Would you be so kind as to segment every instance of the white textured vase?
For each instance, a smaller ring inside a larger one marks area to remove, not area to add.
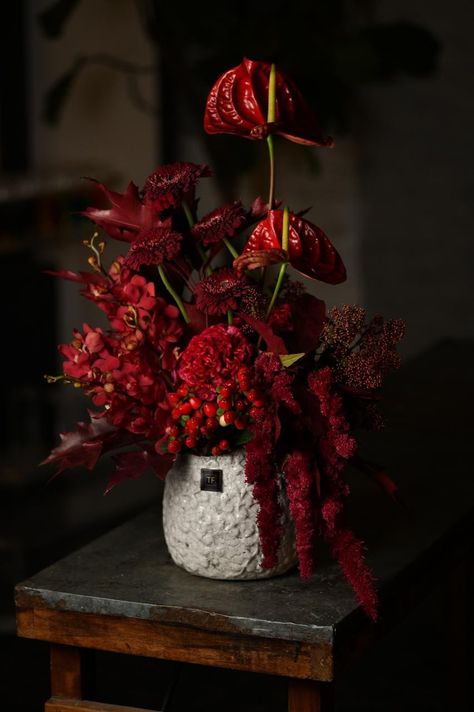
[[[245,480],[245,451],[240,449],[230,454],[215,456],[184,455],[179,457],[166,477],[163,502],[163,519],[165,539],[173,562],[193,574],[216,579],[255,579],[271,577],[283,573],[296,564],[293,525],[288,515],[285,496],[281,496],[283,533],[279,553],[279,564],[271,569],[261,569],[262,556],[257,523],[258,503],[253,499],[252,488]]]

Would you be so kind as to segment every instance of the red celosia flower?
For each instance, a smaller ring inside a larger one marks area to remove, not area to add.
[[[346,280],[346,272],[341,258],[329,239],[321,229],[310,222],[290,212],[289,217],[289,227],[288,258],[291,265],[303,274],[308,277],[332,284],[337,284]],[[283,215],[283,210],[273,210],[268,213],[267,218],[261,221],[255,228],[243,250],[243,255],[255,253],[254,251],[274,249],[281,250]]]
[[[125,258],[124,265],[129,268],[138,271],[143,265],[156,265],[172,260],[179,254],[181,247],[182,235],[176,232],[167,227],[155,227],[148,230],[141,232],[133,241]]]
[[[197,181],[202,177],[209,177],[212,173],[207,165],[200,165],[189,162],[179,162],[161,166],[146,179],[143,190],[145,204],[150,205],[157,211],[161,211],[171,207],[179,207],[183,200],[190,204],[194,199],[194,191]]]
[[[243,297],[247,297],[247,302],[253,296],[257,299],[259,295],[258,291],[247,282],[246,279],[238,275],[230,269],[224,267],[214,272],[210,275],[199,282],[195,289],[196,305],[200,310],[210,314],[223,315],[229,310],[237,310]]]
[[[253,357],[254,349],[236,326],[225,326],[219,324],[207,328],[200,334],[193,337],[183,352],[179,363],[178,374],[181,379],[196,392],[199,397],[210,401],[215,397],[216,387],[226,381],[234,378],[241,367],[250,363]]]
[[[301,144],[323,146],[333,146],[333,139],[323,137],[316,118],[293,81],[282,72],[277,69],[276,78],[276,92],[275,123],[267,124],[269,79],[271,68],[269,63],[244,59],[241,64],[223,74],[217,81],[210,92],[207,101],[204,119],[204,128],[208,134],[225,133],[236,134],[249,139],[261,139],[272,133],[279,134],[290,140]]]
[[[205,247],[221,242],[225,238],[232,238],[246,220],[245,212],[240,201],[236,201],[218,208],[209,213],[194,225],[191,232],[197,241],[202,242]]]

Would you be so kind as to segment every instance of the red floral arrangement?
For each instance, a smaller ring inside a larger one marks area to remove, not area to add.
[[[242,446],[246,447],[246,477],[260,506],[258,520],[265,568],[276,565],[280,532],[278,473],[283,472],[290,512],[294,522],[300,573],[306,579],[313,573],[315,537],[323,536],[366,611],[376,618],[377,600],[373,577],[363,560],[363,546],[344,521],[343,506],[349,490],[342,474],[349,461],[392,489],[387,476],[357,456],[356,427],[379,428],[382,420],[375,405],[384,376],[400,364],[396,348],[405,328],[399,320],[368,319],[360,306],[344,306],[327,312],[323,301],[306,292],[303,285],[285,275],[289,264],[307,278],[336,285],[346,279],[345,266],[323,230],[275,200],[274,133],[306,146],[333,146],[332,139],[324,137],[311,111],[295,84],[273,65],[246,60],[220,77],[209,94],[203,123],[208,133],[230,133],[254,140],[267,140],[270,159],[270,194],[267,202],[258,197],[247,210],[238,200],[198,217],[195,191],[199,180],[212,174],[208,166],[185,162],[160,167],[147,178],[142,189],[131,183],[122,195],[97,184],[111,205],[106,209],[89,208],[83,213],[111,237],[126,243],[126,254],[104,268],[105,241],[96,233],[88,243],[90,271],[54,273],[82,285],[82,294],[104,311],[111,327],[105,331],[85,324],[69,344],[58,347],[64,359],[63,374],[48,380],[68,383],[83,390],[95,407],[89,423],[79,423],[75,432],[66,433],[45,462],[58,464],[58,470],[80,465],[93,469],[101,455],[114,450],[115,467],[106,491],[125,478],[137,478],[149,467],[164,478],[178,452],[219,455]],[[277,265],[276,281],[272,282],[269,267]]]

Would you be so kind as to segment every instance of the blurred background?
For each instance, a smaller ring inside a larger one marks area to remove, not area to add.
[[[191,4],[148,0],[17,0],[0,4],[0,292],[5,315],[0,440],[0,637],[5,689],[12,689],[12,672],[31,655],[32,685],[8,697],[10,710],[40,710],[48,661],[41,647],[14,639],[13,584],[136,512],[159,495],[159,484],[151,477],[122,485],[104,498],[105,472],[70,472],[47,486],[50,472],[37,466],[57,440],[57,431],[70,429],[87,411],[79,393],[43,382],[43,374],[59,372],[56,343],[69,341],[73,326],[100,321],[91,304],[79,297],[75,286],[44,275],[44,269],[85,269],[88,256],[81,242],[91,236],[91,225],[77,213],[87,205],[100,204],[100,198],[83,176],[92,176],[121,192],[131,179],[140,186],[157,165],[182,159],[211,164],[215,178],[201,182],[201,215],[226,200],[240,198],[246,203],[267,192],[267,158],[264,144],[227,136],[205,136],[201,125],[206,96],[217,76],[246,57],[277,62],[293,76],[336,144],[334,150],[305,148],[277,139],[277,192],[295,210],[312,207],[308,217],[328,233],[347,265],[349,280],[338,288],[318,284],[315,292],[330,304],[361,303],[371,312],[404,319],[408,327],[402,353],[409,359],[445,339],[468,339],[474,336],[472,279],[473,251],[472,227],[474,94],[472,90],[474,5],[470,0],[322,0],[262,3],[241,0],[237,6],[205,0]],[[108,244],[111,259],[120,246]]]

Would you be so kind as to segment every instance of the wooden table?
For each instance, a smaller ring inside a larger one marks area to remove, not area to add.
[[[366,651],[379,637],[405,617],[441,577],[447,580],[454,571],[453,631],[458,639],[446,658],[446,670],[455,680],[453,710],[468,709],[462,645],[464,573],[473,542],[474,480],[472,469],[472,432],[474,345],[467,343],[445,343],[406,365],[389,383],[387,392],[391,429],[368,437],[361,448],[386,464],[399,483],[408,509],[399,509],[357,474],[351,474],[354,492],[351,506],[353,525],[368,543],[369,560],[378,578],[382,604],[380,621],[374,626],[358,607],[336,564],[322,558],[317,572],[308,584],[301,582],[295,573],[262,582],[223,582],[194,577],[174,566],[167,555],[159,525],[159,508],[154,507],[16,587],[18,635],[51,643],[51,698],[46,704],[47,712],[84,712],[93,710],[131,712],[132,708],[81,700],[81,649],[95,649],[287,677],[289,712],[313,712],[332,709],[332,691],[343,670]]]

